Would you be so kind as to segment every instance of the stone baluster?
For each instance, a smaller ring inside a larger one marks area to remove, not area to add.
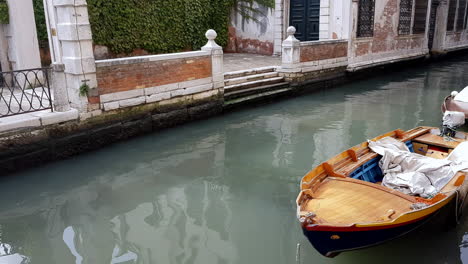
[[[205,36],[207,37],[208,41],[206,45],[201,48],[203,51],[207,51],[211,53],[212,61],[212,74],[214,89],[220,89],[224,88],[224,84],[223,55],[223,51],[222,47],[218,45],[215,41],[217,34],[214,30],[211,29],[206,32]]]
[[[293,70],[299,68],[300,64],[300,42],[299,40],[295,38],[294,34],[296,33],[296,28],[292,26],[290,26],[287,30],[288,37],[283,41],[282,46],[282,69],[285,70]]]

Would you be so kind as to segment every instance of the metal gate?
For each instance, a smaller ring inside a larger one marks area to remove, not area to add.
[[[291,0],[290,5],[290,25],[294,26],[297,29],[296,38],[302,41],[312,41],[319,40],[320,13],[320,0]]]
[[[0,77],[0,118],[20,114],[44,110],[52,110],[52,97],[50,88],[49,77],[50,68],[37,68],[35,69],[31,69],[5,72],[1,72]]]

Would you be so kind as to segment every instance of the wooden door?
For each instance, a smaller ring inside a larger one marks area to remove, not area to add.
[[[296,38],[302,41],[310,41],[319,40],[320,10],[320,0],[291,0],[290,5],[290,25],[295,27],[297,31]]]

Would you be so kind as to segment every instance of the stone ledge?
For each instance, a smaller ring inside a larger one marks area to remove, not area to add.
[[[166,54],[156,55],[129,57],[115,59],[99,60],[96,61],[96,67],[104,67],[120,65],[131,64],[158,61],[180,59],[198,57],[212,56],[210,52],[202,51],[194,51],[192,52],[186,52]]]
[[[39,117],[41,122],[41,125],[44,126],[68,121],[78,119],[79,115],[79,111],[75,109],[71,109],[71,110],[64,112],[49,112],[43,113],[39,112],[35,113],[31,113],[31,115]]]
[[[38,128],[42,126],[48,126],[46,125],[56,124],[69,121],[78,119],[79,115],[78,111],[75,109],[64,112],[54,112],[44,111],[29,113],[22,114],[8,117],[0,118],[0,132],[6,132],[11,130],[15,130],[33,128]]]
[[[105,103],[123,100],[137,97],[145,95],[144,94],[144,89],[136,89],[132,90],[126,91],[112,93],[100,95],[100,97],[101,103]]]
[[[324,45],[333,44],[348,43],[348,40],[344,39],[340,40],[332,40],[312,41],[300,42],[300,46],[302,47],[307,46]]]
[[[369,68],[382,65],[391,64],[398,62],[405,61],[422,58],[428,55],[428,53],[422,52],[421,53],[417,53],[410,55],[404,56],[390,57],[382,59],[376,60],[367,61],[358,63],[350,64],[348,65],[347,70],[349,72],[353,72],[368,68]]]

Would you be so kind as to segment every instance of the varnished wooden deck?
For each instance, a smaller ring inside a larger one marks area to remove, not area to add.
[[[312,212],[316,214],[321,224],[346,225],[357,223],[364,223],[386,221],[399,216],[403,213],[411,211],[410,205],[415,202],[394,194],[392,190],[388,192],[381,189],[380,186],[373,187],[369,185],[353,181],[331,180],[327,179],[321,185],[314,194],[314,198],[306,202],[304,206],[305,211]]]

